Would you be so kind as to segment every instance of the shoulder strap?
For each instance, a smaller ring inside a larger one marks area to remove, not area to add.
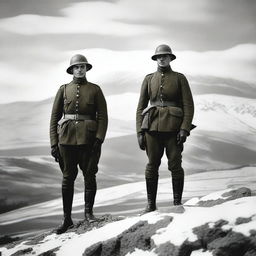
[[[64,84],[64,97],[63,95],[65,101],[66,97],[67,99],[66,94],[66,84]]]
[[[149,73],[149,77],[151,75],[151,76],[148,83],[148,95],[150,98],[151,92],[151,88],[150,84],[151,86],[151,81],[153,77],[154,73],[151,73],[150,75]]]

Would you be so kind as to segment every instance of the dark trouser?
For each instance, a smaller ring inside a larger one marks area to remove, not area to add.
[[[146,171],[145,174],[146,178],[154,178],[158,177],[158,170],[161,163],[161,159],[165,150],[166,155],[168,160],[168,169],[171,171],[173,179],[174,178],[184,177],[184,171],[181,165],[182,161],[182,157],[183,145],[177,145],[177,133],[161,132],[146,132],[146,150],[148,158],[148,163],[146,167]]]
[[[69,145],[60,145],[60,152],[62,160],[62,171],[63,175],[62,186],[63,208],[64,213],[64,217],[70,217],[71,215],[73,198],[74,190],[74,182],[77,176],[78,172],[78,165],[83,173],[84,178],[85,192],[85,207],[92,209],[97,188],[96,179],[96,174],[98,170],[98,164],[100,156],[100,152],[94,153],[92,156],[91,151],[92,146],[88,145],[71,146]],[[88,200],[86,200],[86,194],[88,195],[89,192],[90,196]]]
[[[145,137],[146,135],[146,150],[148,158],[148,163],[146,167],[145,176],[146,180],[157,180],[159,175],[158,173],[159,167],[161,163],[161,159],[165,151],[168,161],[168,168],[171,172],[173,181],[179,181],[174,184],[180,184],[173,186],[173,191],[174,197],[181,199],[183,189],[184,177],[184,171],[181,165],[182,163],[182,157],[183,145],[177,145],[177,133],[161,132],[146,132]]]

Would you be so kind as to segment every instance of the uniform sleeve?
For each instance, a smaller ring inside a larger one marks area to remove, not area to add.
[[[58,139],[57,128],[58,122],[61,118],[63,114],[63,91],[60,87],[55,97],[52,109],[50,123],[50,142],[51,146],[58,144]]]
[[[181,75],[180,77],[181,91],[182,102],[184,115],[183,120],[181,127],[181,129],[185,130],[189,132],[190,132],[192,122],[194,114],[194,104],[192,95],[188,81],[184,75]]]
[[[101,89],[99,87],[96,97],[96,102],[97,110],[96,108],[97,114],[97,122],[98,126],[96,134],[96,138],[101,139],[99,140],[104,141],[105,138],[108,125],[108,121],[107,106],[105,98]]]
[[[148,81],[149,77],[147,76],[146,76],[143,81],[141,88],[139,100],[136,113],[136,127],[137,133],[141,132],[141,127],[143,116],[142,118],[142,113],[144,109],[148,106],[149,99],[148,88]]]

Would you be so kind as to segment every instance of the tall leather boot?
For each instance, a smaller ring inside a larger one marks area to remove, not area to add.
[[[150,178],[146,178],[146,182],[147,196],[148,203],[145,210],[144,210],[142,214],[143,214],[154,211],[157,209],[156,206],[156,199],[158,183],[158,178],[153,178],[155,179]]]
[[[173,204],[176,205],[182,205],[182,196],[184,184],[184,176],[182,177],[178,177],[172,178],[173,194],[173,200],[174,198]]]
[[[95,197],[97,189],[96,177],[94,176],[86,179],[84,179],[84,184],[85,188],[84,193],[85,211],[85,219],[86,219],[90,222],[96,221],[97,220],[95,216],[93,214],[93,207],[95,199]]]
[[[62,187],[62,195],[63,205],[64,219],[62,224],[56,229],[56,233],[59,234],[61,234],[67,231],[68,229],[73,227],[73,222],[71,216],[72,206],[74,190],[74,182],[68,181],[64,179],[63,178]]]
[[[96,221],[97,220],[95,216],[93,214],[93,208],[96,192],[96,190],[85,190],[84,194],[85,198],[85,219],[86,219],[90,222]]]

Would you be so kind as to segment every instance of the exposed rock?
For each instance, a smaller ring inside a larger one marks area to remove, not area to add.
[[[99,228],[109,223],[123,219],[124,218],[118,217],[116,217],[109,214],[105,214],[107,215],[103,215],[97,218],[97,221],[91,222],[90,222],[86,220],[81,221],[74,225],[74,228],[70,229],[69,228],[69,232],[75,232],[78,234],[82,234],[91,230],[95,228]]]
[[[247,223],[253,220],[252,219],[251,217],[247,218],[244,218],[240,217],[236,219],[235,225],[239,225],[245,223]]]
[[[57,246],[57,248],[44,252],[38,255],[39,256],[56,256],[56,253],[54,252],[58,251],[59,248]]]
[[[251,191],[249,188],[243,187],[238,189],[237,189],[226,192],[221,195],[222,197],[215,200],[199,200],[197,203],[198,206],[205,207],[210,207],[221,204],[228,201],[233,200],[244,197],[251,196]]]
[[[20,250],[16,252],[13,254],[11,255],[14,256],[22,256],[32,252],[33,250],[33,248],[31,247],[29,248],[27,248],[23,250]]]
[[[136,248],[143,250],[150,250],[155,248],[155,244],[151,238],[153,234],[155,234],[158,229],[166,227],[173,219],[168,216],[154,224],[150,224],[146,221],[141,221],[137,223],[125,231],[115,238],[110,239],[101,243],[98,243],[86,249],[83,255],[90,256],[94,255],[101,256],[118,256],[125,255],[129,252],[132,252]]]
[[[207,245],[216,239],[222,237],[226,236],[227,232],[222,229],[222,226],[228,223],[229,222],[222,220],[218,220],[220,221],[216,222],[213,228],[210,228],[208,224],[206,224],[202,226],[194,228],[193,232],[197,235],[198,239],[199,243],[200,241],[201,247],[199,248],[206,249],[207,249]]]
[[[86,249],[83,255],[90,256],[96,255],[99,256],[124,256],[129,252],[133,252],[137,248],[146,251],[150,251],[154,249],[154,252],[159,256],[190,256],[192,252],[201,249],[211,251],[214,256],[239,256],[244,255],[249,256],[256,255],[256,234],[252,232],[251,236],[247,237],[240,233],[233,232],[232,229],[228,230],[221,228],[229,222],[224,220],[220,220],[216,222],[211,226],[207,223],[201,226],[194,228],[193,231],[197,236],[196,240],[192,242],[187,239],[179,246],[175,245],[170,242],[167,242],[157,247],[154,243],[151,237],[158,230],[163,227],[165,227],[171,222],[169,217],[157,222],[157,223],[151,225],[144,221],[139,222],[115,238],[110,239],[106,241],[98,243]]]
[[[197,203],[192,207],[180,206],[170,207],[163,212],[159,211],[141,216],[110,224],[102,229],[100,228],[107,224],[122,219],[108,215],[101,216],[96,222],[81,221],[66,233],[60,236],[53,234],[53,231],[47,232],[29,239],[23,240],[23,246],[18,246],[16,252],[13,250],[12,256],[27,255],[38,255],[37,252],[40,251],[39,256],[55,256],[59,250],[64,252],[71,248],[71,252],[80,251],[77,255],[92,256],[123,256],[135,252],[133,255],[139,255],[144,251],[149,253],[152,251],[159,256],[189,256],[195,251],[208,252],[214,256],[256,256],[256,236],[255,219],[256,213],[254,207],[256,201],[256,197],[249,197],[241,199],[211,208],[200,208]],[[249,190],[245,188],[237,189],[225,193],[221,192],[208,196],[208,198],[216,198],[215,203],[218,201],[217,196],[219,195],[221,199],[227,201],[250,195]],[[56,244],[52,245],[52,239],[56,239]],[[17,245],[17,241],[12,243]],[[115,234],[111,232],[115,230]],[[107,236],[109,239],[105,240]]]
[[[1,236],[0,239],[0,245],[4,245],[10,243],[20,240],[20,238],[18,237],[13,237],[5,235],[6,236]]]
[[[251,190],[249,188],[243,187],[238,189],[232,190],[221,195],[224,197],[228,197],[229,200],[232,200],[243,197],[251,196]]]
[[[252,242],[250,237],[246,237],[243,235],[239,233],[232,232],[228,232],[226,236],[219,238],[215,239],[215,240],[208,244],[208,249],[213,251],[213,255],[220,256],[239,256],[243,255],[248,252],[249,249],[252,249],[253,242]]]

